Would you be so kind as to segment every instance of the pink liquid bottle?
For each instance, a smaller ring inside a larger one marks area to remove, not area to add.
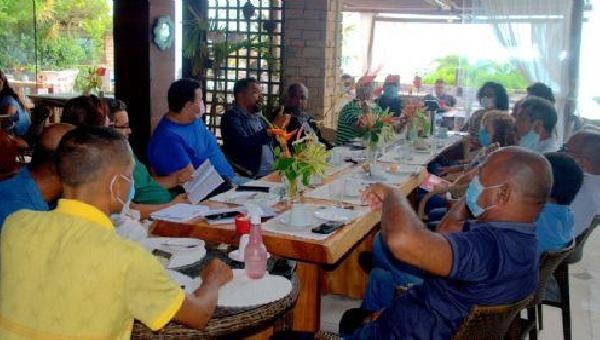
[[[267,253],[262,241],[262,235],[260,214],[253,212],[251,215],[251,224],[249,242],[244,251],[245,274],[252,279],[259,279],[265,276],[267,264]]]

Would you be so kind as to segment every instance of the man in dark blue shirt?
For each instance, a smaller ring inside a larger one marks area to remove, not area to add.
[[[253,78],[245,78],[236,82],[234,86],[234,102],[232,106],[223,116],[221,122],[221,133],[223,140],[223,149],[229,160],[252,176],[260,177],[269,174],[272,170],[274,159],[273,130],[269,128],[268,121],[261,115],[262,105],[262,95],[260,86],[257,80]],[[274,118],[273,124],[285,129],[289,123],[290,116],[281,114]]]
[[[428,273],[422,285],[415,286],[394,301],[390,307],[375,313],[369,318],[373,319],[355,331],[344,335],[351,338],[448,339],[453,335],[474,305],[496,305],[516,302],[531,294],[536,287],[538,266],[537,242],[533,225],[549,194],[552,180],[550,167],[547,161],[539,155],[515,147],[502,149],[490,155],[470,185],[464,200],[456,204],[443,219],[437,233],[430,232],[417,217],[401,192],[393,188],[379,184],[372,186],[364,196],[372,206],[382,206],[382,237],[391,254],[396,258]],[[464,222],[469,216],[469,210],[476,219],[467,232],[463,230]]]

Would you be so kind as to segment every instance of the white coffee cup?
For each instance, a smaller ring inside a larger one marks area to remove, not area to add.
[[[311,215],[309,206],[305,204],[297,203],[293,203],[290,213],[290,225],[293,227],[304,227],[310,223]]]
[[[330,164],[335,166],[340,165],[343,161],[344,148],[340,147],[335,147],[331,149],[331,154],[329,162]]]

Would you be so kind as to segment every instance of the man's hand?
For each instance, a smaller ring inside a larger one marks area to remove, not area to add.
[[[182,203],[187,203],[189,204],[190,202],[188,198],[186,193],[183,193],[178,195],[169,203],[175,204]]]
[[[284,113],[284,107],[282,104],[278,113],[274,119],[273,124],[280,128],[285,129],[286,129],[290,122],[291,116],[292,115],[288,113]]]
[[[463,231],[463,226],[466,219],[468,218],[469,214],[466,208],[465,198],[463,197],[453,204],[451,208],[442,219],[437,228],[436,232],[444,234],[459,232]]]
[[[177,171],[173,174],[175,176],[175,180],[177,185],[180,185],[190,180],[192,177],[194,173],[194,169],[191,163],[190,162],[187,166]]]
[[[385,198],[390,191],[395,189],[394,188],[384,184],[380,183],[376,183],[371,185],[361,192],[361,196],[362,195],[361,199],[364,203],[369,205],[373,209],[380,209]]]
[[[231,268],[223,262],[218,259],[214,258],[208,264],[202,271],[201,275],[203,282],[207,284],[215,284],[220,287],[233,279],[233,274]]]

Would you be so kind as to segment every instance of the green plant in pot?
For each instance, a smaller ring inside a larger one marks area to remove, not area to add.
[[[287,180],[287,190],[289,198],[295,198],[298,192],[298,180],[301,180],[303,185],[308,186],[310,181],[311,176],[324,176],[327,165],[328,152],[323,144],[319,142],[317,136],[313,134],[309,134],[303,138],[292,143],[292,149],[290,154],[283,153],[280,147],[275,148],[275,158],[274,169],[283,177]]]

